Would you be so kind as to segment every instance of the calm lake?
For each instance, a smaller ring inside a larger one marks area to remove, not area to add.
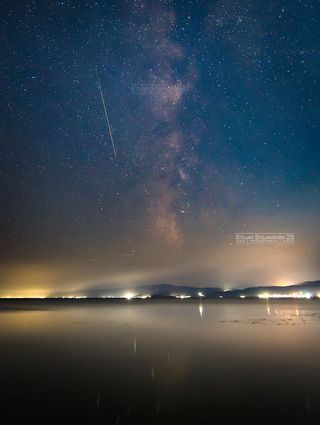
[[[2,301],[0,305],[0,375],[1,379],[0,414],[11,419],[5,423],[14,423],[21,418],[38,418],[40,422],[49,417],[56,423],[78,418],[89,424],[178,424],[263,423],[320,423],[320,302],[315,300],[265,301],[192,301],[107,302],[78,302],[66,303]]]

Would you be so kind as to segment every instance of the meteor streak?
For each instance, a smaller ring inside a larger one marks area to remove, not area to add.
[[[96,72],[97,82],[100,94],[106,120],[109,133],[112,145],[115,158],[117,158],[116,150],[115,149],[115,145],[114,141],[111,127],[108,114],[104,97],[102,90],[100,81],[97,68],[96,67]]]

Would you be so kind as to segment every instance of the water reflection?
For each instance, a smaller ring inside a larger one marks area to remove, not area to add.
[[[234,423],[242,418],[257,424],[266,418],[272,420],[301,418],[302,423],[319,419],[320,398],[318,388],[320,377],[319,355],[320,303],[313,301],[235,301],[219,300],[210,302],[199,296],[199,300],[170,303],[141,303],[82,305],[65,307],[53,305],[39,309],[29,305],[18,309],[0,309],[0,340],[1,406],[2,412],[14,415],[23,410],[26,417],[39,413],[57,412],[58,417],[80,416],[96,423],[126,424],[137,423],[189,424]]]

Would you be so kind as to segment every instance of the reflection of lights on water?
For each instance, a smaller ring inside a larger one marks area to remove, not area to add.
[[[201,319],[203,316],[203,305],[201,304],[199,304],[199,312]]]
[[[152,367],[151,372],[151,378],[154,379],[154,373],[155,375],[154,368],[155,367]]]
[[[258,295],[258,298],[262,299],[277,298],[293,298],[304,299],[308,299],[312,298],[313,295],[311,293],[302,291],[300,291],[296,292],[287,294],[273,293],[267,293],[269,292],[262,293]]]
[[[266,302],[266,307],[268,316],[270,316],[270,311],[269,300],[267,297]]]
[[[136,338],[134,338],[133,349],[133,353],[136,354],[137,350],[137,342]]]

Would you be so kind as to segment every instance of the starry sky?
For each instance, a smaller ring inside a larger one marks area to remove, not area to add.
[[[320,181],[319,108],[319,0],[305,0],[119,1],[99,0],[31,1],[1,1],[1,131],[0,136],[1,210],[0,294],[65,292],[82,288],[124,286],[165,282],[184,284],[238,287],[255,284],[285,284],[318,279],[320,275],[319,185]],[[296,234],[294,245],[240,246],[235,243],[236,232],[288,232]],[[104,95],[116,152],[114,156],[98,84]]]

